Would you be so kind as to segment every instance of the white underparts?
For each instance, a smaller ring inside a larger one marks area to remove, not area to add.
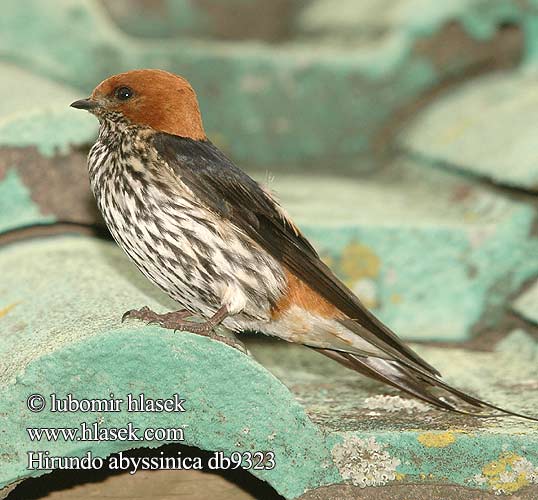
[[[232,316],[241,313],[247,305],[248,299],[241,287],[232,282],[222,283],[219,288],[219,295],[221,299],[221,305],[226,307],[230,316]]]

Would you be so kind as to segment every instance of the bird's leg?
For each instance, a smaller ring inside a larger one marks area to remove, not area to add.
[[[222,342],[243,352],[247,351],[241,342],[234,338],[230,338],[217,333],[213,330],[229,315],[226,306],[222,306],[215,314],[204,322],[187,321],[183,318],[194,316],[190,311],[183,310],[162,314],[158,314],[151,310],[146,306],[138,310],[131,310],[126,312],[122,318],[122,323],[126,318],[138,319],[149,322],[147,324],[156,323],[167,329],[172,329],[175,331],[187,331],[213,339]]]
[[[213,338],[219,336],[214,332],[214,328],[220,324],[228,315],[228,311],[226,306],[222,306],[216,313],[204,322],[198,322],[188,321],[181,319],[173,323],[175,324],[170,323],[170,328],[175,330],[184,331],[186,330],[195,333]]]

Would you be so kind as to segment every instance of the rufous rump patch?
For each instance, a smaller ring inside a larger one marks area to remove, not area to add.
[[[187,80],[177,75],[161,70],[145,69],[131,71],[115,75],[105,80],[97,86],[92,94],[92,98],[98,100],[106,100],[108,109],[119,111],[132,122],[139,125],[149,126],[157,131],[198,140],[206,139],[196,94]],[[123,86],[129,87],[134,91],[134,95],[131,99],[124,101],[117,101],[114,97],[115,90]]]
[[[344,314],[342,312],[287,269],[285,269],[285,274],[287,282],[287,290],[272,309],[271,313],[271,317],[274,321],[278,319],[293,306],[299,307],[311,313],[324,318],[343,318]]]

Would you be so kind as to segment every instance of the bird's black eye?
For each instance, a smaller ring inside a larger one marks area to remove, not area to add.
[[[115,91],[115,95],[117,99],[124,101],[130,99],[134,94],[134,92],[130,87],[124,86],[120,87],[118,87]]]

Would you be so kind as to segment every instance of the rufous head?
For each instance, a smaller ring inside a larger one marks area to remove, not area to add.
[[[206,138],[196,95],[188,81],[181,77],[163,70],[147,69],[126,72],[109,77],[98,85],[89,98],[73,102],[71,106],[75,108],[87,110],[97,116],[100,120],[124,118],[132,124],[149,127],[157,131],[194,139],[201,140]]]

